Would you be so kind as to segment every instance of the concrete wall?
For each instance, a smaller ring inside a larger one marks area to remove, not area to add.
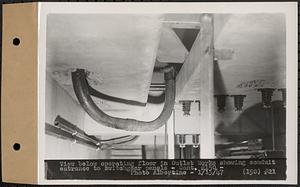
[[[83,122],[85,113],[77,103],[69,96],[67,92],[63,89],[48,75],[46,78],[46,123],[53,124],[54,121],[57,115],[59,115],[76,125],[80,128],[83,128]],[[94,148],[79,144],[73,142],[69,140],[64,140],[60,138],[48,135],[45,135],[45,155],[46,159],[104,159],[106,156],[106,151],[98,151]]]

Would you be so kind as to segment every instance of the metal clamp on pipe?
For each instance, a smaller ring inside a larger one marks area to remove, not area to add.
[[[166,68],[164,76],[166,84],[165,95],[165,101],[163,109],[161,113],[157,118],[152,121],[140,121],[133,119],[126,119],[114,117],[110,116],[105,113],[96,105],[92,99],[87,83],[85,69],[78,69],[74,72],[72,72],[72,77],[73,87],[78,100],[80,104],[83,108],[90,116],[92,118],[100,124],[105,126],[128,131],[153,131],[157,129],[166,124],[167,121],[172,113],[174,107],[175,101],[175,73],[174,68],[171,67],[167,69]]]

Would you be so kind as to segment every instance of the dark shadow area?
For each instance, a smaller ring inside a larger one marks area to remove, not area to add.
[[[225,86],[224,79],[223,77],[217,60],[216,62],[215,60],[214,65],[214,94],[216,95],[220,94],[225,95],[227,95],[227,91]]]
[[[191,49],[198,34],[200,30],[198,29],[182,29],[177,28],[173,29],[174,31],[180,39],[185,47],[186,47],[186,48],[189,52],[190,50]]]
[[[271,108],[263,108],[262,104],[259,103],[247,109],[243,112],[240,115],[233,123],[226,127],[222,121],[216,128],[216,132],[220,134],[220,137],[227,139],[228,142],[232,142],[239,143],[245,141],[253,140],[257,139],[261,139],[262,143],[262,149],[266,150],[281,151],[285,154],[286,148],[286,110],[283,106],[282,101],[274,101]],[[217,145],[220,149],[223,145]],[[274,138],[272,134],[272,133],[274,133]]]

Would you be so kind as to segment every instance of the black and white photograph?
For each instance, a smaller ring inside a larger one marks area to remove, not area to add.
[[[146,13],[115,13],[97,12],[94,7],[92,12],[69,11],[58,13],[47,13],[44,20],[45,72],[45,125],[43,129],[43,138],[44,179],[48,181],[63,180],[222,180],[264,180],[283,181],[287,179],[287,167],[288,128],[298,124],[287,123],[288,113],[287,94],[289,90],[287,85],[288,65],[297,62],[287,61],[287,18],[284,12],[214,12],[191,12],[184,8],[180,12]],[[94,4],[84,4],[85,8]]]

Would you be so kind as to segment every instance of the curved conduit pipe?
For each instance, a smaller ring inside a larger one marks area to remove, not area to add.
[[[148,94],[148,97],[147,102],[149,103],[156,104],[160,104],[164,102],[165,100],[165,90],[161,95],[155,96],[151,96],[153,95]]]
[[[162,111],[160,115],[155,119],[149,122],[145,121],[140,121],[133,119],[126,119],[115,117],[110,116],[103,112],[94,102],[91,97],[88,87],[86,78],[86,74],[84,69],[78,69],[74,72],[72,72],[72,77],[73,87],[76,95],[79,102],[83,108],[90,116],[92,118],[96,121],[105,126],[128,131],[152,131],[157,129],[165,124],[169,118],[172,112],[175,102],[175,71],[172,67],[165,70],[164,78],[166,82],[165,95],[165,103]]]
[[[135,135],[136,136],[131,135],[131,138],[129,140],[125,140],[121,142],[107,143],[105,143],[101,144],[101,148],[99,149],[104,150],[105,150],[113,148],[124,147],[122,146],[130,144],[136,140],[139,136]]]
[[[91,95],[95,97],[96,97],[110,101],[121,103],[132,105],[141,106],[146,106],[146,103],[144,103],[132,100],[128,100],[116,97],[110,96],[98,91],[89,85],[87,81],[87,84],[90,94]]]
[[[99,146],[108,145],[112,145],[117,144],[115,145],[125,144],[129,143],[137,139],[140,136],[132,135],[128,135],[122,136],[106,139],[100,139],[94,136],[86,134],[84,130],[81,129],[67,120],[58,115],[55,119],[54,122],[54,126],[71,135],[72,137],[75,136],[82,139],[87,139],[88,141],[93,143]],[[57,133],[55,132],[54,132],[55,134]],[[52,129],[51,127],[50,130]]]
[[[105,150],[105,149],[109,149],[113,147],[123,146],[129,144],[130,144],[136,140],[139,136],[135,135],[129,135],[129,139],[120,141],[118,142],[109,142],[101,143],[101,145],[100,149]]]
[[[111,96],[105,94],[97,90],[90,86],[88,82],[87,81],[87,85],[91,96],[93,96],[102,99],[115,102],[122,103],[130,105],[142,106],[146,106],[146,103],[138,102],[139,101],[129,100],[125,99]],[[165,98],[165,92],[161,93],[163,94],[157,96],[153,96],[149,94],[148,96],[147,103],[156,104],[160,104],[164,102]]]
[[[137,101],[124,99],[107,95],[97,90],[90,86],[88,82],[87,81],[87,85],[91,96],[93,96],[102,99],[115,102],[122,103],[130,105],[142,106],[146,106],[146,103],[139,102]],[[164,102],[165,98],[165,92],[161,93],[163,94],[157,96],[153,96],[149,94],[148,96],[147,103],[156,104],[160,104]]]
[[[163,93],[157,96],[155,96],[148,94],[147,104],[148,103],[155,104],[159,104],[164,103],[165,99],[165,91],[163,91]],[[154,72],[163,72],[168,69],[170,68],[174,68],[176,70],[173,70],[178,72],[181,69],[175,66],[179,64],[173,65],[175,64],[168,64],[167,66],[161,67],[154,67]]]

